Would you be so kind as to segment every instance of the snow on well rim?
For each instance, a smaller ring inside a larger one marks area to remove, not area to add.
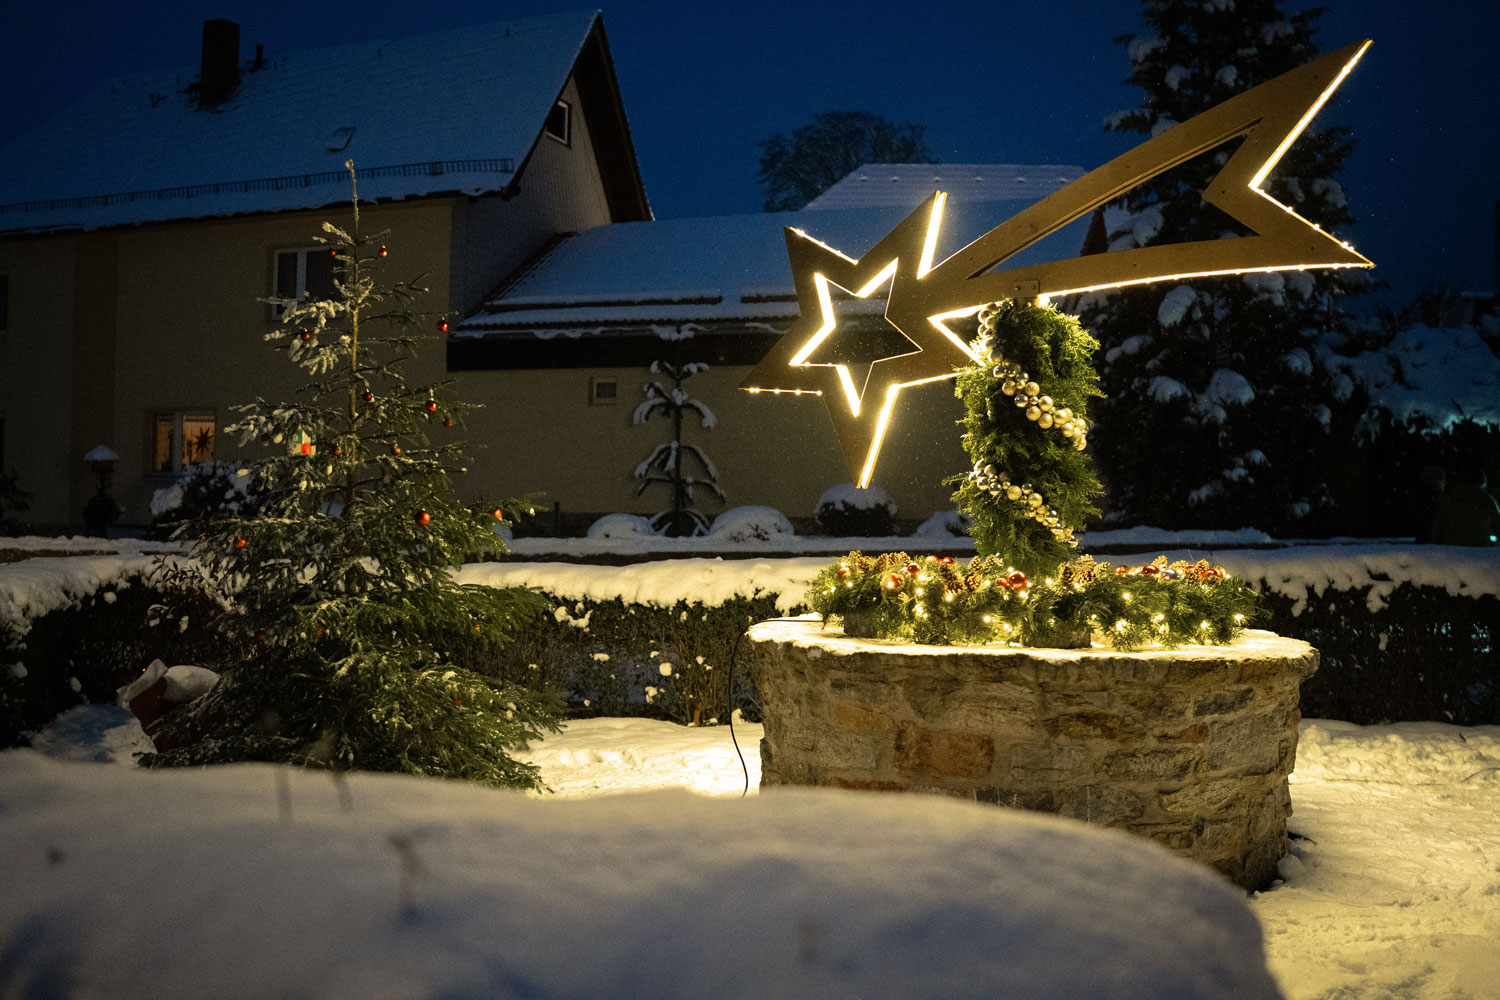
[[[6,788],[0,835],[11,845],[0,921],[34,942],[13,952],[11,981],[62,993],[107,990],[119,995],[491,995],[661,997],[717,996],[944,996],[1269,998],[1279,996],[1264,963],[1259,926],[1241,896],[1215,875],[1141,839],[1067,820],[928,797],[795,789],[728,804],[674,790],[555,803],[458,783],[354,772],[340,793],[326,775],[257,764],[155,774],[55,763],[26,750],[0,754],[0,785]],[[39,863],[50,846],[63,861]]]

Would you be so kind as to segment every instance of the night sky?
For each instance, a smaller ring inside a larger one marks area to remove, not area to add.
[[[1061,163],[1091,168],[1132,146],[1134,139],[1103,132],[1104,116],[1138,102],[1138,92],[1122,83],[1130,68],[1115,35],[1143,30],[1138,4],[1124,0],[1007,0],[908,3],[628,2],[604,6],[605,22],[651,205],[658,219],[759,211],[763,195],[755,180],[759,141],[777,131],[789,132],[822,110],[863,110],[926,126],[929,145],[943,162]],[[1494,208],[1500,194],[1500,8],[1498,0],[1442,0],[1427,7],[1391,0],[1331,0],[1317,40],[1324,52],[1366,35],[1376,43],[1318,121],[1351,125],[1359,143],[1342,180],[1358,224],[1343,236],[1378,264],[1375,276],[1391,286],[1377,298],[1397,305],[1428,284],[1487,292],[1494,286]],[[586,4],[524,0],[509,5],[443,0],[416,5],[392,0],[311,4],[301,0],[151,0],[145,3],[38,4],[0,3],[0,140],[31,127],[101,83],[127,72],[197,66],[203,19],[223,16],[240,22],[243,56],[264,43],[267,55],[575,8]]]

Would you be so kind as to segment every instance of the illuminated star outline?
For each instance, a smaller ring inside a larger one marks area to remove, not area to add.
[[[959,367],[982,359],[945,323],[974,315],[987,303],[1004,299],[1048,297],[1195,277],[1314,268],[1373,267],[1373,263],[1263,190],[1264,180],[1369,48],[1366,38],[1266,82],[1158,135],[1030,206],[934,267],[932,261],[941,225],[945,194],[935,193],[858,261],[794,228],[785,233],[802,320],[792,326],[741,384],[750,391],[820,394],[857,485],[868,486],[901,389],[955,377]],[[1003,261],[1133,188],[1193,158],[1243,136],[1243,142],[1202,192],[1203,198],[1249,229],[1251,236],[1129,249],[997,271]],[[838,327],[828,287],[831,283],[865,298],[887,281],[892,282],[884,317],[919,349],[874,361],[863,393],[856,393],[845,365],[809,363],[807,359]],[[866,404],[874,393],[879,409]]]

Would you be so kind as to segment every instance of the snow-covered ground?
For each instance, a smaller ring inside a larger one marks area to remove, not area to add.
[[[450,783],[358,773],[339,786],[323,775],[251,766],[191,773],[139,774],[118,766],[148,742],[124,710],[92,705],[70,711],[38,739],[38,750],[0,753],[0,900],[0,996],[106,996],[138,983],[157,995],[447,996],[812,996],[1241,997],[1266,995],[1252,972],[1260,954],[1227,895],[1144,843],[1061,820],[926,797],[808,791],[737,803],[746,780],[727,727],[691,729],[653,720],[579,719],[528,752],[560,799],[591,802],[540,802]],[[1478,1000],[1500,996],[1500,728],[1413,724],[1374,727],[1306,720],[1293,781],[1295,855],[1282,863],[1285,882],[1247,901],[1262,927],[1269,968],[1288,1000]],[[760,726],[735,726],[756,797]]]
[[[704,782],[703,759],[715,757],[720,731],[677,732],[601,719],[563,735],[572,749],[538,748],[560,786],[579,784],[562,773],[600,768],[604,784],[652,791],[555,802],[453,782],[360,772],[344,777],[259,764],[158,774],[51,759],[30,749],[0,754],[0,995],[22,997],[263,997],[734,998],[975,997],[1268,1000],[1276,996],[1253,917],[1237,892],[1213,874],[1147,841],[1050,817],[932,798],[804,789],[723,802],[660,785]],[[92,727],[76,709],[67,723],[75,737],[103,733],[94,753],[133,739],[116,717]],[[634,765],[616,759],[626,744],[642,747]]]

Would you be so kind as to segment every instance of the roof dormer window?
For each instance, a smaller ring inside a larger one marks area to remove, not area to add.
[[[555,104],[546,121],[544,131],[546,135],[566,145],[571,145],[571,107],[567,101],[558,100]]]

